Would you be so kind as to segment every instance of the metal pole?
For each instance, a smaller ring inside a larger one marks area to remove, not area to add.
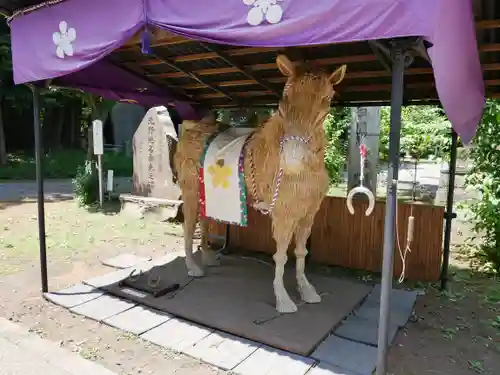
[[[39,89],[32,85],[33,99],[33,117],[34,127],[35,149],[36,172],[37,192],[38,217],[39,235],[40,266],[41,274],[42,293],[48,292],[48,281],[47,262],[46,243],[45,220],[43,174],[43,142],[41,129],[40,112],[40,102]]]
[[[445,217],[445,226],[443,252],[443,260],[441,272],[441,290],[445,290],[447,285],[450,251],[450,249],[452,222],[455,216],[453,211],[455,180],[456,170],[457,153],[458,135],[453,129],[451,136],[452,138],[449,167],[447,201]]]
[[[393,266],[393,254],[395,239],[395,228],[397,197],[397,187],[399,158],[401,119],[401,112],[403,101],[403,88],[405,61],[404,46],[396,42],[392,47],[392,56],[393,60],[390,126],[389,151],[389,167],[387,179],[387,188],[386,209],[384,227],[384,235],[383,256],[379,322],[378,335],[378,350],[376,375],[386,375],[388,345],[390,316],[390,302],[392,290]]]
[[[104,197],[104,189],[103,176],[102,159],[102,155],[98,153],[97,157],[98,161],[98,173],[99,193],[99,201],[101,209],[103,207]]]

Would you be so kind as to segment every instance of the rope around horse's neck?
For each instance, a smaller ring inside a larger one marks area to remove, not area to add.
[[[254,207],[258,210],[264,215],[270,215],[274,208],[278,199],[280,187],[284,171],[283,167],[279,167],[276,177],[276,182],[271,202],[268,208],[259,207],[258,205],[263,202],[258,196],[256,179],[255,176],[255,166],[253,160],[253,153],[251,149],[248,150],[248,155],[250,167],[251,191],[253,198],[255,202]],[[280,151],[278,155],[281,156],[284,146],[285,142],[292,140],[298,141],[308,145],[310,138],[306,138],[298,136],[282,136],[280,140]],[[251,136],[247,138],[246,147],[248,146]],[[280,158],[278,158],[278,165],[280,165]]]

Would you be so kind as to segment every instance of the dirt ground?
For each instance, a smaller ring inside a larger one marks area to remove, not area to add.
[[[41,336],[58,342],[63,346],[120,374],[204,375],[225,373],[183,355],[163,350],[153,345],[109,327],[72,314],[65,309],[53,305],[41,299],[38,257],[37,206],[33,203],[0,204],[0,314],[29,328]],[[498,374],[500,367],[500,287],[498,281],[469,271],[462,262],[454,261],[454,276],[448,292],[440,293],[433,285],[426,285],[426,295],[418,298],[415,318],[397,338],[390,352],[390,375],[442,375]],[[73,201],[46,203],[46,209],[49,258],[50,290],[57,290],[73,284],[91,276],[105,273],[107,269],[98,260],[125,252],[157,256],[181,247],[181,233],[178,227],[152,220],[139,220],[111,213],[91,213],[77,207]],[[465,229],[454,226],[454,233],[460,233]]]

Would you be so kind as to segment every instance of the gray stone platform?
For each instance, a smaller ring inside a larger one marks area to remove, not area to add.
[[[192,323],[159,311],[148,309],[138,304],[107,295],[97,288],[107,283],[114,282],[129,275],[133,268],[120,270],[86,281],[85,286],[81,284],[57,293],[49,293],[45,295],[46,299],[79,314],[134,334],[157,345],[188,355],[220,368],[242,375],[259,375],[263,374],[284,375],[371,375],[376,364],[380,287],[375,286],[359,307],[343,320],[317,348],[309,357],[302,356],[266,346],[260,343]],[[390,333],[391,343],[400,327],[405,325],[412,313],[417,293],[400,290],[394,290],[392,295]],[[134,268],[148,269],[161,262],[157,259],[149,262],[143,262]],[[173,256],[169,255],[160,260],[164,261]]]

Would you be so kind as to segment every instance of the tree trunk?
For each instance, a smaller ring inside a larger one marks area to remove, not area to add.
[[[90,123],[87,130],[87,160],[91,161],[92,160],[93,160],[94,153],[93,152],[93,129],[92,124],[90,118],[89,121]]]
[[[2,112],[3,106],[3,101],[1,97],[0,99],[0,165],[5,165],[8,163],[7,162],[6,141],[3,123],[3,110]]]
[[[68,141],[69,145],[70,148],[74,148],[76,146],[76,142],[77,128],[79,128],[79,120],[77,110],[77,106],[76,101],[72,101],[71,103],[70,116],[69,143]]]
[[[65,121],[65,107],[61,107],[56,109],[55,120],[56,121],[55,125],[53,141],[54,141],[54,149],[59,150],[63,149],[62,144],[63,126]]]

